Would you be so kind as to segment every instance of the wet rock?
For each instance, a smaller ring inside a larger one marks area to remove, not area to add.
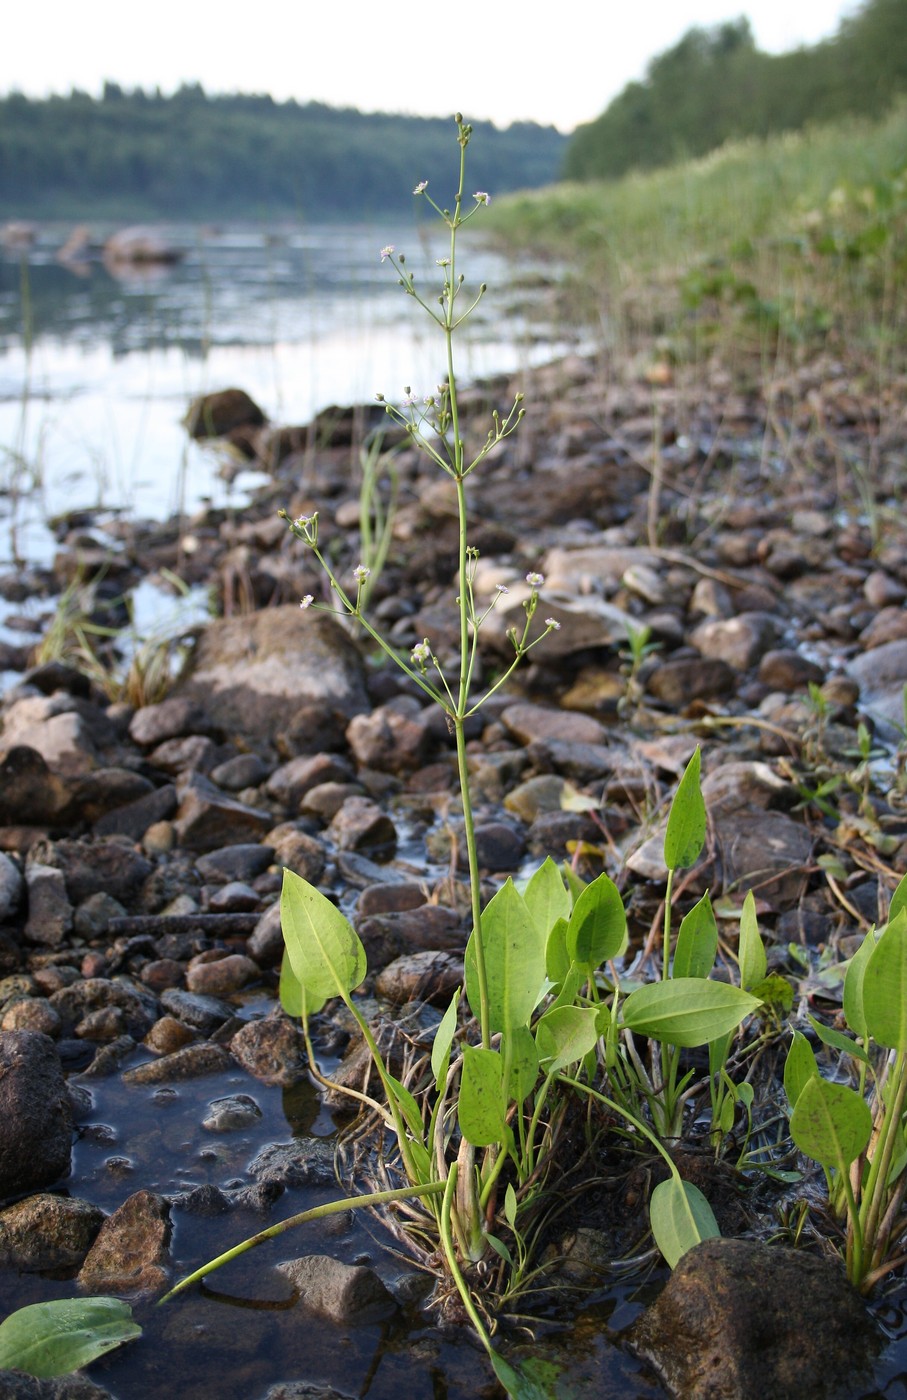
[[[122,1029],[135,1038],[141,1039],[159,1017],[158,1001],[147,989],[124,978],[86,978],[54,992],[49,1001],[67,1026],[75,1026],[93,1012],[116,1008],[123,1013]]]
[[[225,1072],[231,1065],[229,1053],[220,1045],[209,1043],[205,1044],[191,1044],[172,1053],[125,1071],[122,1076],[123,1082],[129,1084],[163,1084]]]
[[[264,413],[244,390],[237,388],[230,388],[203,395],[192,401],[185,420],[187,431],[191,437],[200,440],[225,436],[237,428],[246,427],[259,428],[266,422]]]
[[[50,1185],[69,1173],[72,1123],[72,1111],[57,1051],[48,1037],[36,1031],[0,1031],[0,1200]]]
[[[231,843],[244,844],[256,837],[263,836],[272,824],[270,813],[247,806],[228,797],[202,774],[192,773],[179,786],[180,803],[174,824],[180,843],[184,849],[205,852]]]
[[[336,1185],[333,1144],[323,1139],[303,1138],[287,1143],[272,1143],[261,1150],[249,1165],[248,1173],[262,1183],[275,1183],[284,1188],[290,1189],[308,1185],[329,1186]]]
[[[764,809],[780,805],[791,794],[792,788],[767,763],[756,761],[730,761],[721,764],[702,779],[701,790],[708,811],[714,817],[737,809],[757,807]]]
[[[52,1038],[59,1035],[63,1024],[59,1015],[45,998],[23,996],[13,998],[6,1002],[0,1015],[0,1030],[27,1030],[40,1032]]]
[[[611,774],[621,763],[623,755],[620,749],[604,744],[593,744],[559,740],[534,741],[526,752],[535,766],[545,772],[556,772],[581,784],[588,783]]]
[[[871,714],[894,726],[904,725],[903,691],[907,681],[907,639],[891,641],[868,652],[856,656],[848,665],[848,673],[860,686],[861,703]]]
[[[135,800],[116,807],[99,818],[95,824],[94,831],[97,836],[118,835],[126,836],[135,841],[139,841],[151,827],[170,818],[176,810],[177,804],[176,788],[171,784],[167,783],[144,794]]]
[[[72,927],[73,909],[68,897],[63,872],[54,867],[40,864],[30,864],[26,869],[26,881],[28,892],[28,918],[25,929],[26,941],[59,948]]]
[[[396,1303],[374,1270],[364,1265],[349,1265],[325,1255],[310,1255],[277,1264],[278,1271],[288,1278],[298,1291],[301,1303],[308,1309],[338,1324],[360,1326],[384,1320],[396,1312]]]
[[[880,1345],[863,1304],[848,1284],[840,1265],[799,1251],[772,1248],[748,1240],[715,1239],[695,1247],[682,1258],[661,1295],[629,1332],[634,1348],[650,1360],[678,1400],[762,1400],[769,1395],[774,1400],[829,1400],[861,1393],[869,1365]]]
[[[236,1061],[254,1077],[265,1083],[283,1085],[296,1083],[308,1074],[304,1039],[301,1033],[288,1017],[279,1011],[261,1020],[248,1022],[231,1038],[230,1049]]]
[[[413,1001],[423,1001],[446,1007],[463,977],[463,958],[447,952],[427,951],[398,957],[383,969],[376,980],[375,994],[397,1006]]]
[[[148,764],[174,777],[195,772],[206,774],[217,765],[221,752],[218,746],[210,739],[202,735],[191,735],[183,738],[168,740],[154,748],[148,756]]]
[[[261,1400],[353,1400],[348,1392],[341,1393],[330,1386],[304,1381],[279,1382],[270,1387]]]
[[[317,785],[306,793],[299,804],[299,809],[302,814],[314,816],[324,824],[330,824],[348,797],[364,795],[364,790],[359,783],[326,782]]]
[[[209,1132],[224,1133],[242,1130],[261,1120],[262,1112],[259,1106],[251,1095],[237,1094],[210,1101],[205,1118],[202,1122],[202,1127]]]
[[[0,1266],[15,1269],[24,1274],[48,1271],[65,1272],[77,1269],[82,1263],[97,1235],[104,1219],[104,1212],[87,1201],[41,1192],[0,1211]]]
[[[298,712],[313,701],[321,707],[322,719],[327,711],[349,718],[368,709],[364,668],[358,651],[341,627],[327,616],[302,614],[297,606],[287,605],[209,624],[197,642],[189,675],[180,683],[179,692],[203,704],[211,721],[228,733],[236,733],[247,739],[270,738],[291,727]]]
[[[167,1283],[171,1229],[168,1204],[164,1198],[148,1190],[140,1190],[130,1197],[105,1221],[78,1274],[78,1286],[83,1292],[134,1297],[148,1297],[162,1289]]]
[[[425,890],[421,884],[404,882],[400,884],[394,883],[383,883],[368,886],[362,890],[357,901],[356,912],[361,918],[420,908],[426,904],[427,898]]]
[[[106,1078],[118,1073],[124,1064],[132,1055],[136,1047],[136,1041],[129,1035],[122,1035],[98,1049],[82,1072],[82,1077],[88,1080]],[[91,1043],[81,1040],[76,1040],[65,1044],[83,1046]],[[61,1041],[61,1053],[64,1045]]]
[[[739,810],[723,816],[716,829],[716,839],[725,886],[754,891],[762,897],[782,903],[794,902],[805,886],[805,869],[812,859],[813,839],[809,831],[782,812]]]
[[[561,802],[565,789],[564,779],[552,774],[541,774],[527,780],[505,795],[504,807],[528,824],[532,823],[541,813],[561,812]]]
[[[890,605],[902,602],[907,598],[907,589],[904,584],[882,569],[875,569],[868,574],[863,585],[863,591],[868,603],[875,609],[883,609]]]
[[[111,920],[124,917],[127,911],[119,901],[104,891],[99,891],[84,899],[75,910],[73,922],[75,931],[83,938],[90,940],[100,938],[107,933]]]
[[[195,1038],[195,1032],[172,1016],[163,1016],[150,1030],[142,1043],[157,1054],[164,1056],[170,1055],[190,1044]]]
[[[211,957],[207,954],[203,954],[190,962],[186,972],[186,984],[189,992],[218,997],[229,996],[260,976],[260,970],[253,960],[241,954],[218,955]]]
[[[369,798],[352,796],[346,800],[331,824],[330,837],[341,850],[366,851],[376,855],[392,856],[396,848],[397,838],[393,822],[381,808]]]

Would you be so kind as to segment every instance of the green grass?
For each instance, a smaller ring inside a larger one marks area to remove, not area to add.
[[[669,334],[689,347],[689,331],[711,343],[749,326],[764,347],[766,335],[795,343],[857,336],[861,344],[891,343],[907,318],[904,289],[907,277],[907,106],[901,105],[879,124],[852,122],[773,138],[732,143],[701,159],[653,172],[635,173],[613,182],[563,184],[497,201],[491,227],[511,247],[549,253],[567,262],[582,293],[566,312],[575,317],[582,305],[600,320],[603,309],[632,341],[638,333]]]

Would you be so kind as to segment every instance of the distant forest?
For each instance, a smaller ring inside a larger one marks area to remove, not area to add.
[[[79,91],[38,101],[16,92],[0,99],[0,221],[12,218],[186,218],[292,216],[315,220],[357,217],[409,207],[408,193],[420,179],[432,178],[442,199],[453,193],[457,154],[453,121],[365,113],[316,103],[276,102],[267,95],[207,95],[199,84],[189,85],[168,96],[106,84],[100,99]],[[553,128],[524,122],[503,130],[478,122],[470,166],[470,187],[497,193],[547,184],[559,176],[567,139]]]
[[[566,178],[582,180],[618,177],[633,169],[654,168],[704,154],[730,139],[765,136],[851,116],[880,117],[899,96],[907,95],[907,0],[871,0],[842,22],[836,35],[824,43],[771,56],[758,50],[746,18],[707,29],[691,28],[678,44],[650,62],[644,80],[627,85],[596,121],[578,128],[570,142],[562,171]]]

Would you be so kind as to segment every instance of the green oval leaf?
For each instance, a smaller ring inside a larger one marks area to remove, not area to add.
[[[280,902],[282,931],[292,970],[304,993],[306,1013],[315,1014],[330,997],[338,996],[344,998],[363,981],[367,971],[366,954],[357,934],[340,910],[307,881],[285,868]]]
[[[741,913],[738,953],[741,986],[748,992],[765,978],[767,969],[767,959],[763,941],[759,932],[754,894],[750,890],[745,899]]]
[[[700,773],[701,753],[697,746],[678,785],[670,810],[664,842],[664,860],[667,870],[692,867],[696,862],[704,845],[706,833],[706,811],[700,788]]]
[[[540,932],[524,901],[509,878],[492,898],[481,916],[481,933],[483,942],[489,1006],[489,1030],[491,1034],[506,1033],[515,1026],[527,1024],[543,990],[546,976],[545,951],[547,932]],[[476,960],[476,935],[474,930],[468,941],[465,958],[465,975],[467,995],[472,1010],[477,1015],[480,1004]]]
[[[907,908],[903,908],[887,926],[867,961],[862,983],[862,1002],[868,1032],[878,1044],[901,1050],[907,1049]]]
[[[536,1042],[541,1064],[546,1073],[553,1074],[581,1060],[595,1045],[599,1037],[598,1018],[598,1009],[594,1007],[563,1006],[547,1012],[536,1024]]]
[[[545,938],[557,919],[569,919],[572,901],[557,864],[548,856],[543,863],[533,874],[523,892],[523,898],[530,913]]]
[[[797,1147],[824,1167],[837,1169],[842,1176],[868,1145],[872,1131],[872,1116],[868,1106],[859,1094],[845,1085],[832,1083],[817,1075],[808,1080],[799,1093],[790,1122],[791,1134]]]
[[[457,988],[437,1028],[432,1046],[431,1063],[436,1088],[441,1091],[449,1069],[451,1049],[457,1026],[460,988]]]
[[[718,930],[708,892],[706,892],[699,901],[683,918],[678,933],[673,964],[673,977],[707,978],[713,969],[718,943]]]
[[[863,984],[867,963],[876,946],[877,939],[874,927],[869,930],[860,947],[849,961],[844,981],[843,994],[843,1007],[848,1026],[862,1040],[868,1035],[863,1001]]]
[[[650,1222],[655,1243],[672,1270],[687,1251],[707,1239],[720,1237],[720,1231],[708,1201],[696,1186],[673,1175],[655,1187],[650,1200]]]
[[[626,945],[627,933],[626,915],[619,891],[608,875],[603,873],[585,888],[575,903],[569,922],[566,937],[567,952],[573,961],[591,971],[609,959],[618,955]]]
[[[503,1090],[503,1060],[495,1050],[466,1046],[464,1050],[464,1061],[459,1093],[458,1116],[461,1132],[468,1142],[478,1147],[504,1142],[506,1135],[505,1113],[506,1109]]]
[[[904,874],[893,894],[889,906],[888,923],[893,922],[899,914],[907,908],[907,873]],[[907,690],[905,690],[905,705],[907,705]]]
[[[760,1004],[757,998],[732,985],[696,978],[673,978],[667,981],[646,985],[632,992],[622,1003],[621,1012],[624,1025],[635,1032],[680,1047],[693,1047],[706,1044],[737,1028],[746,1016],[756,1011]]]
[[[132,1320],[131,1307],[120,1299],[109,1297],[90,1297],[48,1301],[27,1306],[11,1314],[0,1326],[0,1370],[16,1369],[38,1378],[53,1378],[77,1370],[120,1345],[141,1335],[142,1328]]]
[[[787,1054],[784,1071],[784,1088],[792,1108],[796,1106],[799,1096],[809,1079],[818,1076],[819,1072],[814,1052],[806,1037],[800,1031],[794,1031],[792,1042]]]
[[[870,1061],[870,1057],[866,1049],[847,1036],[831,1027],[825,1026],[808,1012],[808,1019],[821,1042],[827,1046],[840,1052],[850,1055],[868,1065]]]

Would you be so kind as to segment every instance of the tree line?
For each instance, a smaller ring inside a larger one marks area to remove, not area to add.
[[[842,22],[834,37],[815,45],[772,56],[758,50],[748,21],[744,18],[707,29],[696,27],[649,64],[644,79],[624,88],[597,120],[576,129],[564,159],[564,176],[578,180],[615,178],[633,169],[654,168],[706,153],[731,139],[765,136],[851,116],[881,117],[899,96],[907,93],[907,0],[871,0]]]
[[[370,115],[317,103],[277,102],[267,95],[208,95],[199,84],[185,85],[170,96],[106,84],[99,99],[81,91],[35,100],[15,91],[0,100],[0,217],[272,217],[280,214],[318,220],[363,216],[400,208],[417,181],[432,175],[441,179],[453,166],[453,121],[378,114]],[[518,122],[503,130],[479,122],[469,174],[477,187],[498,193],[548,183],[559,175],[567,139],[553,128]]]

